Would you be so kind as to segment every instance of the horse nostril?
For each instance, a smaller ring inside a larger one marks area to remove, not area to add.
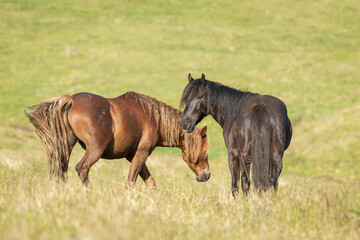
[[[186,120],[186,125],[188,129],[190,126],[190,121],[188,120]]]
[[[181,126],[184,130],[184,131],[188,130],[189,124],[189,120],[187,120],[183,119],[181,122]]]
[[[209,178],[210,180],[211,173],[208,173],[206,176],[206,182]]]

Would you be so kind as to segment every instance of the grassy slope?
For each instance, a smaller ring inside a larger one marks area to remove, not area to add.
[[[193,235],[197,238],[263,237],[270,238],[359,238],[359,200],[360,112],[360,24],[359,5],[356,0],[334,1],[235,1],[200,1],[185,3],[178,1],[119,2],[115,1],[0,1],[0,171],[0,238],[82,238],[139,237],[146,233],[150,239],[165,238],[183,239]],[[72,157],[69,184],[63,188],[48,182],[44,154],[39,143],[23,113],[24,107],[55,95],[88,91],[111,97],[132,90],[151,95],[176,107],[189,72],[198,77],[203,71],[208,78],[234,87],[277,96],[287,104],[294,129],[293,141],[285,156],[279,192],[262,199],[252,196],[246,200],[241,197],[233,201],[230,196],[230,178],[226,158],[227,152],[221,136],[221,130],[209,116],[201,125],[209,125],[212,176],[210,182],[203,184],[196,183],[192,174],[182,161],[178,150],[160,149],[155,151],[148,163],[159,186],[159,191],[148,193],[140,181],[134,191],[125,191],[124,185],[129,165],[126,161],[99,162],[92,168],[93,189],[85,193],[73,168],[84,152],[77,147]]]

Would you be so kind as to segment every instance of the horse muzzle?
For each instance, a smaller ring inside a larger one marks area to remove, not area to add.
[[[202,171],[199,176],[196,177],[196,180],[199,182],[205,182],[209,179],[211,174],[209,173],[211,172],[208,172]]]
[[[189,119],[186,120],[182,120],[181,122],[181,126],[184,131],[184,132],[188,133],[192,133],[194,130],[194,125],[193,127]]]

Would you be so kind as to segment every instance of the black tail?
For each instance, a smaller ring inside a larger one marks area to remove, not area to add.
[[[252,149],[251,158],[253,166],[252,169],[252,178],[254,185],[255,190],[260,191],[266,191],[270,186],[270,177],[271,163],[270,159],[271,155],[271,140],[270,123],[266,122],[267,116],[267,111],[265,105],[261,104],[257,104],[253,109],[252,114],[252,128],[253,132],[252,143]]]

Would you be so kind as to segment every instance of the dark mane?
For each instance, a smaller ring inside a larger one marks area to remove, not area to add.
[[[212,105],[212,110],[223,114],[221,114],[224,119],[221,121],[225,122],[223,123],[228,122],[232,123],[236,116],[237,112],[235,108],[236,106],[240,106],[240,103],[246,95],[256,95],[248,91],[244,91],[229,87],[216,82],[207,81],[208,91],[208,98],[209,96],[208,105],[208,110]]]

